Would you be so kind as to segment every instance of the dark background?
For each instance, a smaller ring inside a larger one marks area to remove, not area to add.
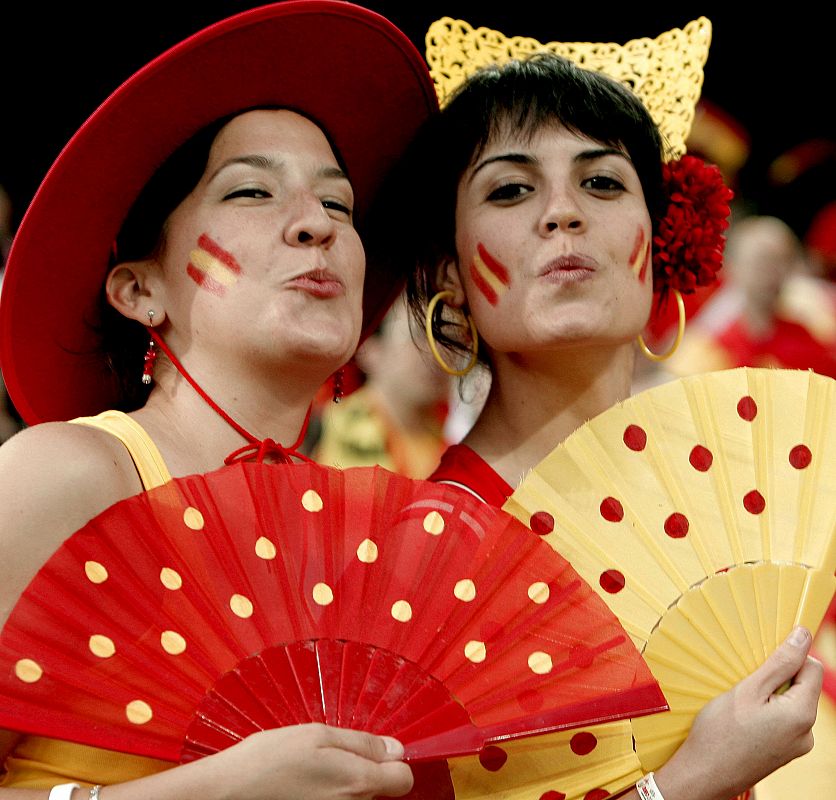
[[[675,8],[644,10],[637,3],[616,10],[591,4],[529,3],[450,2],[360,2],[388,17],[406,32],[423,54],[427,25],[443,15],[461,18],[473,25],[494,28],[509,36],[522,35],[545,41],[624,41],[644,36],[652,37],[704,14],[713,22],[713,37],[701,96],[736,119],[750,135],[750,156],[737,178],[737,194],[755,211],[783,216],[802,236],[812,215],[825,203],[836,199],[836,175],[832,33],[825,21],[811,12],[782,10],[780,18],[755,17],[729,2],[722,10]],[[7,2],[0,15],[0,182],[12,197],[16,223],[56,154],[87,116],[126,77],[164,49],[211,22],[260,4],[256,2],[148,2],[129,4],[64,4],[60,6]],[[776,158],[818,138],[827,141],[832,149],[788,183],[773,185],[767,171]]]

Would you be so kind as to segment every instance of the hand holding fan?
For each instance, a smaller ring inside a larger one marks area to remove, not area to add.
[[[742,368],[679,379],[647,390],[602,413],[579,428],[528,474],[503,508],[544,536],[606,600],[642,652],[671,704],[671,713],[633,721],[638,755],[647,771],[662,765],[686,737],[694,717],[705,704],[753,671],[798,623],[815,632],[836,588],[836,430],[833,425],[836,402],[836,381],[812,372]]]
[[[331,469],[314,465],[238,464],[206,475],[183,478],[114,505],[69,538],[47,562],[22,595],[0,635],[0,726],[173,761],[187,761],[229,746],[258,730],[313,721],[398,736],[414,760],[478,751],[487,743],[663,710],[666,702],[636,649],[612,613],[563,558],[512,517],[450,487],[407,479],[378,468]]]

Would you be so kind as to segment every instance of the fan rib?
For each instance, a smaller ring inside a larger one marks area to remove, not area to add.
[[[657,436],[649,436],[646,447],[642,454],[662,488],[658,498],[672,510],[684,513],[689,520],[699,518],[692,505],[680,487],[679,471],[671,461],[674,452],[663,450],[663,441]],[[642,541],[666,574],[670,577],[680,594],[688,590],[692,582],[676,566],[677,551],[670,551],[661,545],[658,536],[642,527]],[[691,529],[689,533],[688,544],[695,552],[700,563],[706,572],[713,572],[712,559],[709,549],[704,545],[698,531]],[[645,431],[655,431],[663,428],[652,407],[645,409],[638,406],[629,410],[640,422]],[[631,517],[638,527],[646,516],[641,508],[632,508]]]
[[[718,570],[744,561],[742,544],[738,532],[740,528],[738,507],[732,495],[732,488],[736,485],[731,475],[730,466],[724,456],[723,435],[726,428],[722,424],[713,399],[715,395],[707,380],[703,381],[697,375],[695,379],[685,379],[681,387],[694,424],[697,442],[703,442],[714,456],[709,477],[723,526],[723,531],[703,531],[702,526],[696,526],[694,537],[708,553],[712,552],[712,545],[723,535],[731,551],[731,563],[718,563],[716,556],[708,556],[705,566],[705,575],[709,576]],[[699,509],[694,509],[694,519],[700,519]],[[703,544],[703,535],[707,539]]]

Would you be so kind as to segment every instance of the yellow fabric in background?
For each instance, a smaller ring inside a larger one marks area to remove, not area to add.
[[[791,762],[762,781],[756,787],[755,800],[795,800],[795,798],[808,798],[812,800],[830,800],[836,796],[836,703],[826,695],[822,695],[818,710],[817,720],[813,730],[815,745],[811,752]]]
[[[826,673],[826,684],[831,692],[823,692],[819,703],[816,723],[813,729],[815,744],[811,752],[793,761],[758,784],[755,800],[791,800],[795,798],[808,798],[816,800],[829,800],[836,797],[836,697],[834,693],[836,670],[836,598],[815,638],[811,654],[823,663]]]
[[[329,405],[323,414],[321,437],[311,455],[319,463],[342,468],[379,465],[391,471],[416,479],[424,479],[435,469],[445,446],[441,418],[427,420],[427,428],[417,431],[406,431],[386,411],[383,403],[372,388],[364,386],[349,395],[338,405]]]

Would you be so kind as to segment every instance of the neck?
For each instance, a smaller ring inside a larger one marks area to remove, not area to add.
[[[222,373],[210,363],[191,363],[184,359],[182,366],[205,394],[232,420],[232,424],[179,372],[162,357],[155,373],[155,386],[147,404],[134,415],[157,443],[174,477],[220,468],[231,453],[251,441],[246,434],[257,440],[269,438],[288,448],[296,442],[303,428],[312,398],[328,373],[327,367],[320,372],[309,364],[297,371],[275,368],[260,373],[244,360],[237,365],[225,364]]]
[[[608,349],[580,349],[536,356],[532,358],[511,354],[495,355],[491,388],[483,410],[464,442],[475,450],[512,486],[516,486],[521,478],[579,426],[630,395],[635,354],[632,344],[624,344]]]

